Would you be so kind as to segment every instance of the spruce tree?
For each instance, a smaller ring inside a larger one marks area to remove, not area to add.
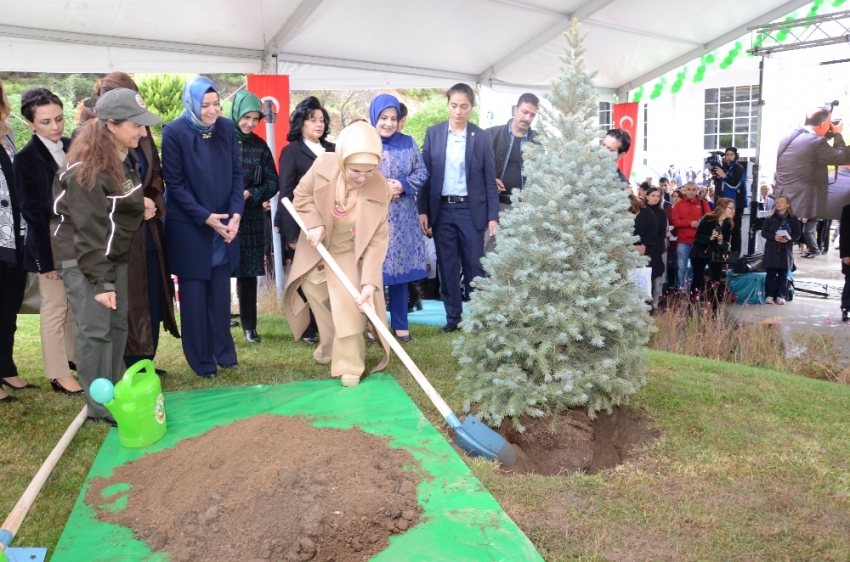
[[[569,33],[560,77],[554,80],[546,97],[553,109],[541,104],[534,144],[528,142],[523,148],[524,190],[514,193],[512,208],[501,215],[496,250],[484,257],[483,264],[488,276],[477,280],[462,326],[463,335],[454,341],[454,353],[460,364],[458,391],[463,398],[466,412],[476,403],[480,415],[495,427],[509,417],[520,431],[520,415],[555,415],[568,408],[585,406],[590,417],[626,402],[643,384],[643,350],[653,329],[642,294],[629,276],[629,270],[649,263],[633,249],[634,216],[628,212],[629,202],[625,185],[618,180],[614,156],[600,147],[597,114],[596,89],[584,67],[581,29],[576,21]]]

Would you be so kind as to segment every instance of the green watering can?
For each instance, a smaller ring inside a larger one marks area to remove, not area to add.
[[[152,361],[145,359],[136,363],[127,370],[120,381],[113,387],[111,381],[101,378],[92,382],[89,391],[91,398],[96,402],[103,404],[117,421],[120,442],[124,447],[133,448],[143,447],[154,443],[164,436],[167,430],[164,403],[159,376],[155,373],[155,367]]]

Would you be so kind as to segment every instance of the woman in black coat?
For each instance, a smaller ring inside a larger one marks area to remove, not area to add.
[[[793,269],[793,246],[800,239],[802,232],[801,221],[793,215],[790,201],[786,196],[781,196],[776,199],[771,214],[766,217],[760,234],[765,240],[763,263],[767,275],[765,283],[766,302],[773,302],[779,305],[786,304],[785,298],[788,284],[787,277],[788,270]],[[777,233],[784,230],[783,235]]]
[[[64,284],[57,271],[61,264],[54,264],[49,224],[54,213],[52,188],[56,172],[63,163],[71,141],[63,135],[65,125],[62,101],[52,92],[43,88],[32,88],[23,93],[21,99],[21,111],[33,133],[32,138],[15,159],[15,189],[22,217],[28,226],[22,264],[25,270],[36,274],[41,299],[39,321],[44,375],[55,392],[81,396],[82,388],[71,374],[70,367],[76,363],[73,329],[73,315],[65,290]]]
[[[657,222],[654,211],[646,207],[636,196],[629,194],[629,198],[631,203],[629,210],[635,217],[634,235],[640,238],[634,245],[639,254],[651,257],[652,247],[657,244],[658,236]],[[655,277],[655,271],[653,268],[653,277]],[[651,260],[649,265],[652,266]]]
[[[295,189],[302,178],[310,168],[317,157],[325,152],[334,152],[334,144],[325,141],[329,131],[330,119],[328,113],[314,96],[310,96],[297,105],[290,118],[290,130],[287,137],[289,144],[282,149],[279,160],[279,187],[281,200],[285,197],[292,201]],[[280,233],[282,238],[282,246],[287,261],[294,259],[294,253],[301,229],[280,202],[275,217],[275,232]],[[318,328],[311,312],[310,323],[302,338],[306,343],[316,344]],[[299,288],[299,295],[306,300]]]
[[[16,330],[16,319],[23,300],[26,281],[26,272],[23,267],[23,251],[24,243],[21,220],[15,195],[13,161],[16,151],[11,129],[6,121],[12,112],[0,81],[0,218],[12,228],[4,229],[0,238],[0,380],[6,385],[17,389],[31,387],[18,377],[17,369],[13,359],[14,337]],[[0,403],[7,404],[17,402],[16,398],[5,393],[0,384]]]
[[[250,91],[242,90],[235,95],[230,118],[236,126],[236,134],[241,149],[243,171],[245,178],[245,208],[241,223],[239,236],[241,255],[239,266],[230,275],[237,279],[237,288],[242,326],[247,342],[258,343],[262,340],[257,333],[257,278],[265,274],[264,252],[265,248],[265,229],[263,204],[278,192],[278,176],[271,151],[265,141],[253,132],[262,117],[262,107],[260,99]]]
[[[645,194],[647,208],[655,213],[657,238],[655,243],[647,250],[651,260],[653,287],[653,305],[657,307],[664,284],[667,254],[667,215],[663,203],[663,198],[661,190],[655,187],[650,187]]]
[[[713,212],[702,217],[698,225],[690,257],[693,273],[693,278],[691,286],[691,294],[697,299],[702,291],[707,293],[713,312],[717,309],[719,298],[718,292],[724,264],[720,262],[712,262],[712,255],[716,252],[730,252],[731,234],[734,226],[735,202],[727,197],[718,199]],[[706,292],[704,285],[705,269],[709,268],[711,283]]]

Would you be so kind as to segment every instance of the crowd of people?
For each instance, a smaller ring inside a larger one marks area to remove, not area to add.
[[[0,252],[3,307],[0,316],[2,385],[15,391],[35,387],[19,378],[13,358],[15,322],[30,277],[39,289],[44,372],[54,391],[86,397],[89,419],[114,424],[109,412],[89,398],[88,387],[98,377],[117,383],[127,366],[156,355],[161,327],[180,339],[186,361],[195,374],[208,379],[239,364],[232,332],[230,279],[236,280],[240,319],[247,343],[261,343],[257,325],[257,278],[268,272],[270,230],[281,236],[284,262],[291,268],[284,292],[284,312],[295,337],[315,346],[314,358],[347,386],[356,385],[365,372],[365,341],[384,346],[384,358],[372,370],[385,367],[390,348],[366,321],[362,306],[373,306],[381,317],[386,287],[392,328],[400,342],[411,342],[407,314],[421,293],[418,283],[434,279],[447,312],[443,334],[457,330],[474,278],[483,275],[480,258],[495,245],[499,212],[511,204],[511,194],[523,188],[522,147],[535,138],[531,127],[540,100],[532,94],[522,95],[508,124],[483,130],[468,121],[476,100],[473,88],[459,83],[446,92],[450,119],[428,129],[423,150],[403,131],[408,109],[394,96],[382,93],[371,102],[369,121],[359,120],[340,130],[331,144],[329,113],[314,96],[306,98],[291,112],[288,142],[276,161],[265,141],[253,132],[263,118],[260,100],[247,90],[235,94],[229,119],[222,114],[221,97],[214,83],[203,76],[189,80],[182,91],[183,114],[163,127],[161,153],[154,144],[149,127],[161,121],[149,111],[130,75],[115,71],[97,82],[95,108],[84,110],[72,138],[65,138],[62,100],[43,87],[24,91],[20,110],[34,136],[19,154],[7,121],[13,110],[0,86],[0,210],[7,220]],[[321,243],[362,293],[352,300],[315,248]],[[308,231],[303,232],[281,204],[274,224],[269,224],[270,200],[277,194],[292,201]],[[180,330],[175,320],[173,275],[180,283]],[[0,403],[18,400],[0,390]]]
[[[700,186],[693,180],[676,189],[674,180],[661,176],[658,188],[652,184],[653,177],[641,183],[632,199],[631,212],[636,215],[635,234],[641,238],[636,244],[637,252],[649,256],[653,284],[652,303],[656,309],[662,296],[671,292],[688,293],[694,300],[704,296],[714,311],[722,300],[721,282],[740,243],[733,243],[740,230],[739,207],[735,199],[724,197],[715,198],[713,188]],[[767,302],[784,305],[788,283],[787,273],[794,267],[793,244],[801,239],[803,221],[795,216],[787,197],[773,197],[771,185],[762,184],[759,209],[770,212],[755,225],[762,240],[763,267],[767,273],[766,289]]]
[[[269,270],[272,230],[281,237],[282,258],[290,269],[283,295],[283,310],[295,338],[316,347],[312,356],[346,386],[357,385],[366,371],[366,343],[381,344],[385,354],[372,371],[386,367],[390,346],[365,319],[363,306],[373,307],[385,319],[385,291],[395,338],[410,343],[408,313],[422,293],[418,283],[434,280],[447,315],[441,333],[457,331],[474,278],[485,275],[480,259],[497,244],[499,217],[524,187],[523,147],[535,141],[532,127],[540,100],[530,92],[519,97],[509,122],[485,130],[468,121],[476,101],[473,89],[460,82],[446,92],[449,119],[427,129],[422,150],[403,131],[408,109],[394,96],[382,93],[372,100],[368,119],[350,123],[330,142],[330,117],[317,98],[308,96],[291,111],[288,141],[276,160],[265,141],[253,132],[263,118],[260,99],[244,89],[235,95],[229,118],[222,115],[220,95],[213,81],[199,76],[184,84],[182,116],[163,126],[161,157],[148,129],[161,120],[149,111],[130,75],[115,71],[98,82],[95,110],[85,112],[71,139],[65,138],[62,101],[43,87],[24,92],[20,110],[34,134],[19,154],[6,121],[12,110],[0,86],[0,208],[7,228],[0,230],[0,303],[0,384],[15,390],[34,387],[19,378],[13,359],[15,320],[31,273],[39,290],[44,373],[55,392],[85,396],[91,420],[115,423],[104,408],[90,399],[87,388],[96,377],[118,382],[127,365],[156,356],[161,326],[181,340],[185,359],[197,376],[210,378],[239,364],[232,332],[230,279],[236,280],[240,319],[247,343],[261,343],[257,325],[257,279]],[[741,248],[741,213],[747,203],[744,176],[735,147],[727,148],[721,165],[701,172],[671,168],[657,182],[649,177],[633,194],[624,174],[635,222],[635,250],[648,258],[655,307],[665,291],[678,288],[718,306],[717,288],[730,255]],[[773,196],[771,186],[762,185],[762,207],[770,213],[763,225],[767,294],[775,304],[784,304],[788,270],[793,266],[793,244],[807,233],[807,221],[796,219],[789,196]],[[627,131],[613,128],[600,143],[620,160],[632,146]],[[360,293],[354,300],[317,250],[321,243]],[[269,203],[276,194],[293,202],[306,230],[280,205],[272,226]],[[179,278],[181,326],[175,322],[173,274]],[[0,403],[17,399],[0,390]]]

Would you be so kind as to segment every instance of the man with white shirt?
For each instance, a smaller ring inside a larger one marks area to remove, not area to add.
[[[427,130],[422,153],[429,177],[419,192],[417,200],[422,230],[424,234],[432,227],[437,250],[437,258],[440,274],[440,292],[446,310],[447,322],[440,330],[444,333],[455,332],[462,318],[462,297],[460,283],[461,265],[467,290],[471,290],[470,284],[473,279],[485,275],[481,262],[484,248],[482,242],[486,230],[492,237],[495,233],[499,214],[499,201],[495,172],[493,145],[489,133],[468,121],[475,101],[474,91],[467,85],[460,82],[447,91],[450,119]]]

